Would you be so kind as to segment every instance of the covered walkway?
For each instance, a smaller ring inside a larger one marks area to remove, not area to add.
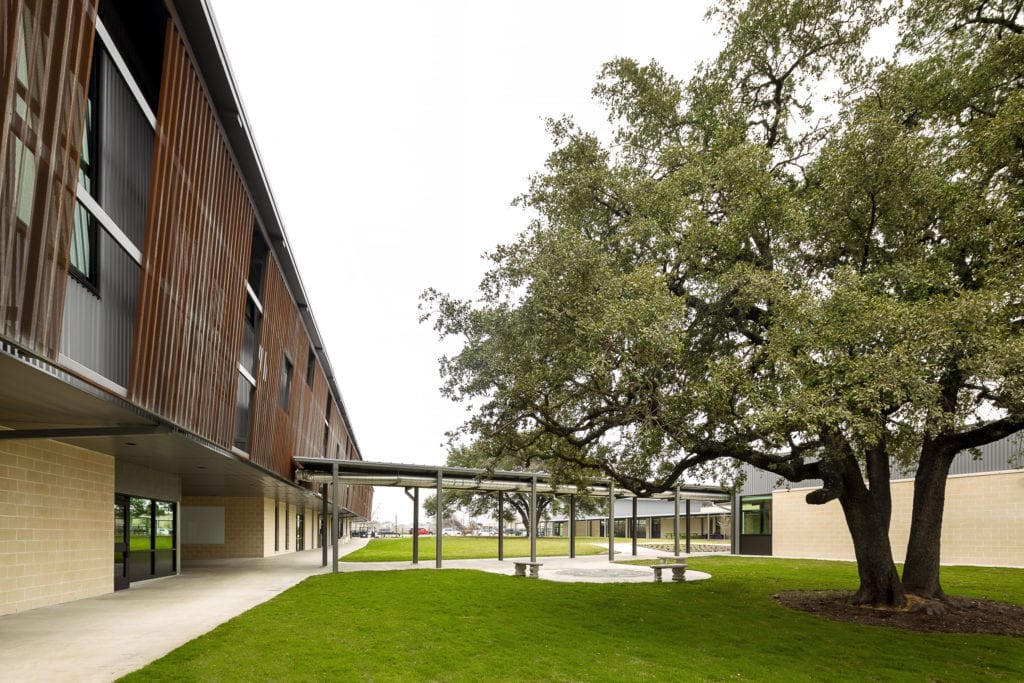
[[[457,467],[362,461],[348,461],[295,456],[293,461],[297,467],[296,480],[321,485],[324,518],[328,515],[328,485],[337,493],[340,484],[397,487],[404,488],[413,506],[413,529],[420,528],[420,489],[425,488],[435,490],[435,521],[443,518],[442,497],[444,490],[471,490],[491,492],[497,495],[498,520],[503,518],[504,496],[510,492],[528,495],[530,554],[529,561],[537,562],[536,539],[538,534],[537,495],[564,496],[569,498],[570,559],[575,557],[576,539],[576,497],[582,495],[605,498],[607,502],[607,536],[614,536],[615,502],[617,498],[632,498],[633,529],[631,555],[638,555],[637,516],[637,496],[629,490],[615,487],[611,479],[582,486],[558,484],[549,473],[534,471],[500,471]],[[676,557],[683,552],[679,537],[685,536],[685,553],[690,551],[690,500],[728,501],[731,497],[725,489],[715,486],[686,485],[679,482],[671,491],[648,496],[652,498],[673,498],[675,503],[673,538]],[[435,567],[443,567],[443,535],[435,529]],[[498,523],[498,560],[504,560],[504,523]],[[411,560],[414,565],[419,563],[419,534],[414,534]],[[334,539],[332,571],[339,571],[338,540]],[[680,523],[682,502],[685,502],[686,533]],[[327,538],[323,542],[323,565],[327,565]],[[615,548],[608,546],[608,562],[614,560]],[[338,503],[336,494],[330,505],[337,515]],[[331,528],[338,528],[336,516]]]

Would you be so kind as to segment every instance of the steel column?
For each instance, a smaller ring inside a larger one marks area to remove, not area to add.
[[[612,481],[608,479],[608,521],[607,525],[608,543],[608,552],[609,562],[614,561],[615,550],[614,545],[614,511],[615,495]]]
[[[570,495],[570,558],[575,558],[576,554],[576,499],[575,495]]]
[[[418,564],[419,560],[419,507],[419,488],[414,486],[412,499],[414,508],[413,511],[413,531],[412,564]],[[408,496],[408,489],[406,493]]]
[[[679,558],[680,554],[680,492],[678,486],[675,491],[674,506],[673,531],[674,539],[674,555]]]
[[[338,509],[338,464],[336,462],[332,464],[332,524],[331,528],[332,540],[332,572],[338,573],[338,558],[339,554],[338,541],[339,532],[338,527],[339,518]]]
[[[638,498],[634,495],[632,502],[632,554],[635,558],[637,556],[638,542],[638,520],[637,516],[638,510]]]
[[[537,510],[536,491],[537,481],[535,476],[531,480],[531,484],[529,508],[530,530],[530,552],[531,562],[536,562],[536,551],[537,519]]]
[[[687,498],[685,507],[686,521],[685,527],[686,533],[686,539],[685,544],[686,554],[689,555],[691,551],[691,500]]]
[[[499,490],[498,493],[498,520],[499,524],[498,537],[498,560],[503,562],[504,556],[504,523],[503,519],[504,497],[504,492]]]
[[[327,537],[328,533],[327,529],[328,525],[328,521],[327,484],[321,484],[322,509],[320,529],[322,556],[322,566],[326,567],[328,563],[328,548]]]
[[[436,507],[435,514],[435,549],[436,553],[435,568],[442,568],[442,540],[441,527],[443,516],[442,507],[442,485],[443,469],[438,469],[436,477],[436,498],[435,503]],[[418,537],[419,530],[417,527],[416,532]]]

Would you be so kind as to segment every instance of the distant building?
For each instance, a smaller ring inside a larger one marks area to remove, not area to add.
[[[177,573],[188,561],[227,557],[259,557],[319,546],[323,517],[319,490],[294,483],[293,455],[361,460],[344,404],[301,283],[206,0],[3,0],[0,122],[0,614],[102,594],[147,578]],[[344,521],[334,533],[346,534],[350,519],[370,517],[373,488],[353,486],[338,491]]]
[[[979,457],[967,452],[960,453],[953,462],[947,484],[941,544],[941,562],[946,563],[1011,566],[1024,566],[1024,473],[1018,456],[1024,448],[1024,437],[1015,435],[981,448]],[[839,503],[834,501],[822,506],[808,505],[805,500],[807,493],[821,486],[817,481],[788,483],[769,473],[747,466],[745,482],[738,496],[739,515],[735,520],[738,553],[774,556],[854,560],[854,550]],[[913,495],[913,477],[895,468],[892,473],[892,517],[890,537],[896,562],[903,562],[909,536]]]
[[[711,540],[729,540],[731,536],[731,514],[730,503],[715,502],[704,500],[690,500],[689,531],[691,538]],[[675,501],[671,499],[638,499],[637,503],[636,534],[638,539],[653,540],[674,538]],[[633,498],[619,498],[615,500],[614,515],[614,537],[633,537]],[[579,516],[576,520],[576,537],[605,537],[608,518],[606,510],[595,514]],[[567,515],[559,515],[541,523],[541,532],[546,535],[568,536],[570,521]],[[680,503],[680,535],[684,538],[686,531],[686,511],[685,500]]]

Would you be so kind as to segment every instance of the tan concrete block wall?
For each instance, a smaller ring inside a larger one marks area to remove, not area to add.
[[[312,549],[319,548],[318,527],[318,510],[308,506],[305,511],[305,549]]]
[[[224,544],[182,544],[181,551],[182,560],[263,557],[264,518],[262,508],[263,499],[252,497],[190,496],[182,498],[182,507],[195,506],[215,506],[224,508]]]
[[[952,476],[947,482],[941,553],[942,563],[1011,566],[1024,566],[1024,471]],[[773,492],[773,555],[783,557],[802,557],[853,560],[854,553],[840,505],[834,501],[822,506],[806,505],[805,496],[811,489]],[[898,563],[904,560],[909,535],[914,483],[908,479],[892,483],[893,513],[890,534],[894,558]]]
[[[0,441],[0,615],[108,593],[113,591],[113,539],[114,459],[110,456],[48,440]]]
[[[952,563],[971,563],[1013,566],[1024,566],[1024,471],[950,477],[947,483],[945,513],[942,540],[942,561]]]
[[[271,499],[263,499],[263,518],[264,522],[263,535],[263,556],[271,556],[275,554],[275,501]]]

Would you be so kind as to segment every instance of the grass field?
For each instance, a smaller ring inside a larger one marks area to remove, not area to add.
[[[391,539],[374,539],[363,548],[341,558],[347,562],[367,562],[412,561],[412,537]],[[442,542],[442,559],[474,559],[497,558],[498,537],[443,537]],[[551,537],[537,538],[537,556],[569,556],[569,538]],[[504,553],[507,558],[530,556],[530,540],[524,537],[504,538]],[[420,536],[419,557],[421,561],[434,560],[436,556],[436,538],[432,536]],[[603,542],[603,539],[589,539],[577,538],[576,555],[593,555],[607,552],[607,550],[588,541]]]
[[[467,570],[366,572],[316,576],[238,617],[130,676],[128,680],[311,681],[534,681],[733,680],[822,681],[903,680],[907,681],[1024,680],[1024,642],[1007,636],[920,634],[827,621],[777,606],[769,596],[786,589],[854,588],[857,569],[850,563],[730,557],[691,558],[692,568],[713,574],[711,580],[689,583],[574,584],[527,580]],[[943,567],[944,584],[948,592],[1024,604],[1024,570]]]

